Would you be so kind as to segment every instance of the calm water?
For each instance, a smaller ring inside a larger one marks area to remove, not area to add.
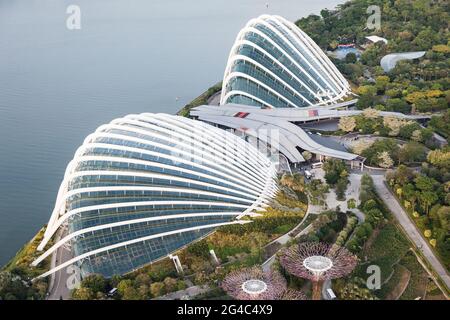
[[[324,7],[333,8],[340,0],[278,0],[274,1],[264,0],[77,0],[0,0],[0,265],[6,262],[48,219],[66,166],[85,137],[100,125],[129,113],[160,112],[174,113],[190,100],[221,79],[229,51],[238,31],[246,21],[263,13],[276,13],[293,20],[311,13],[318,13]],[[81,9],[81,30],[69,31],[66,27],[66,6],[77,3]]]

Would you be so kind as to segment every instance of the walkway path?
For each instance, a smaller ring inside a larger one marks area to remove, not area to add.
[[[67,268],[64,268],[51,275],[51,283],[49,292],[46,300],[58,300],[62,299],[65,300],[70,299],[70,290],[67,286],[67,281],[69,276],[70,276],[67,272]],[[65,248],[65,246],[60,246],[52,255],[51,269],[56,266],[54,265],[60,264],[71,259],[72,255],[70,249]],[[63,232],[58,233],[55,239],[55,243],[60,239],[66,235],[67,230],[62,228]]]
[[[208,99],[207,104],[210,105],[218,106],[220,104],[221,92],[222,91],[219,91],[214,94]]]
[[[349,183],[346,192],[344,201],[337,200],[335,191],[331,190],[326,196],[325,203],[326,201],[326,208],[319,206],[308,206],[308,212],[315,214],[319,214],[328,209],[335,209],[339,207],[341,212],[349,211],[355,214],[358,219],[360,223],[364,222],[365,218],[364,214],[357,208],[348,208],[347,199],[354,199],[356,202],[356,207],[359,205],[359,197],[361,181],[361,174],[351,173],[349,176]],[[314,175],[314,178],[324,180],[324,170],[320,168],[311,170]]]
[[[308,233],[311,227],[311,223],[294,236],[293,236],[298,228],[302,227],[305,222],[306,222],[308,217],[310,213],[310,205],[308,204],[307,210],[304,216],[298,225],[285,234],[281,236],[265,246],[266,248],[275,242],[279,244],[280,248],[294,238],[300,237],[302,235]],[[262,268],[265,272],[270,271],[271,267],[275,260],[275,257],[279,249],[273,255],[262,264]]]
[[[416,247],[420,249],[425,257],[442,279],[448,288],[450,288],[450,277],[445,268],[437,258],[414,224],[410,219],[410,218],[386,186],[384,176],[380,176],[372,176],[373,181],[379,195],[384,201],[390,210],[402,226],[410,238],[416,246]]]
[[[189,287],[186,289],[170,293],[163,296],[158,297],[152,300],[179,300],[194,297],[200,294],[208,292],[211,288],[207,285],[203,285],[201,286],[193,286]]]
[[[262,264],[262,267],[263,271],[267,272],[270,271],[272,265],[275,261],[276,254],[278,251],[274,254]],[[309,232],[311,228],[311,224],[309,224],[309,225],[295,236],[295,238],[308,233]],[[287,235],[290,238],[283,238],[283,240],[287,240],[282,244],[288,243],[287,242],[292,239],[288,234],[292,232],[291,230]],[[302,222],[304,221],[306,220],[302,220]],[[305,217],[306,219],[306,214]]]

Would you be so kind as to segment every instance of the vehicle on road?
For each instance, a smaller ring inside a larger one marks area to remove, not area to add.
[[[331,288],[327,288],[326,291],[327,297],[331,300],[335,300],[337,298],[335,294]]]

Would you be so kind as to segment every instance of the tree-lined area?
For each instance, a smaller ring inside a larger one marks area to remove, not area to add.
[[[338,135],[370,136],[374,139],[358,138],[352,146],[352,151],[366,159],[365,164],[386,169],[398,167],[386,175],[388,184],[419,229],[447,268],[450,264],[450,148],[439,146],[433,138],[433,131],[450,139],[450,79],[448,73],[450,65],[449,1],[413,0],[352,0],[332,10],[323,9],[319,15],[311,15],[296,22],[298,26],[326,51],[333,51],[341,44],[353,43],[362,52],[359,57],[352,53],[343,60],[332,59],[337,67],[350,81],[359,97],[357,108],[364,110],[362,115],[340,118]],[[218,284],[230,271],[261,264],[282,246],[275,240],[291,231],[302,222],[300,229],[308,231],[290,239],[284,246],[302,242],[322,242],[332,245],[345,247],[359,258],[359,265],[349,277],[333,281],[332,286],[339,299],[416,299],[434,295],[440,298],[440,293],[430,280],[411,249],[411,245],[376,192],[372,179],[367,175],[362,176],[358,210],[364,215],[359,220],[354,212],[342,212],[339,207],[305,217],[307,204],[324,206],[331,187],[336,192],[337,200],[348,202],[348,208],[356,209],[356,200],[344,198],[349,181],[349,170],[343,160],[329,159],[323,164],[325,183],[319,179],[306,180],[302,174],[285,174],[279,177],[279,191],[265,211],[251,217],[252,223],[232,225],[220,228],[206,237],[176,252],[182,264],[184,274],[179,274],[168,257],[125,275],[116,275],[109,279],[97,274],[84,277],[79,288],[72,291],[72,300],[110,299],[137,300],[153,299],[194,286],[209,286],[209,291],[195,298],[228,298]],[[36,247],[43,235],[42,229],[0,272],[0,299],[45,299],[48,287],[48,279],[31,282],[31,279],[49,269],[49,257],[38,269],[29,266],[37,255]],[[394,69],[387,73],[380,67],[380,60],[387,53],[426,50],[425,56],[419,60],[398,62]],[[392,111],[410,114],[428,114],[432,116],[426,128],[412,120],[380,116],[380,111]],[[219,82],[179,111],[179,115],[187,116],[193,107],[204,104],[222,89]],[[367,7],[377,4],[381,9],[381,29],[376,32],[366,29]],[[381,268],[382,286],[377,290],[369,290],[366,285],[368,265],[375,265]],[[306,281],[283,272],[291,288],[310,294],[311,289]],[[387,39],[388,43],[368,44],[364,37],[369,35],[378,35]],[[312,153],[305,150],[302,154],[306,160],[312,159]],[[276,258],[273,267],[282,270]],[[210,254],[212,249],[218,260]],[[275,242],[278,246],[270,247]]]
[[[448,120],[449,114],[448,107],[450,100],[450,80],[448,72],[450,68],[450,51],[449,40],[450,6],[448,1],[416,0],[393,0],[385,1],[353,0],[337,6],[336,10],[323,9],[319,15],[311,15],[299,20],[295,23],[312,38],[322,49],[330,51],[335,50],[339,44],[352,43],[362,50],[359,60],[351,53],[343,60],[333,59],[334,63],[355,86],[359,99],[356,107],[363,109],[370,107],[379,110],[409,113],[418,113],[441,112]],[[418,61],[400,61],[393,70],[386,74],[380,66],[380,59],[388,53],[426,51],[425,56]],[[379,5],[381,12],[381,30],[372,30],[365,27],[369,14],[365,11],[371,5]],[[448,138],[449,134],[449,121],[444,121],[441,116],[434,116],[429,127]],[[365,36],[377,35],[387,39],[388,43],[379,42],[368,45]]]
[[[397,225],[395,220],[376,191],[371,177],[364,174],[361,181],[360,200],[360,209],[366,217],[365,221],[359,224],[350,232],[345,244],[348,249],[359,257],[360,263],[352,274],[347,278],[334,281],[333,286],[339,298],[346,300],[405,299],[425,298],[429,296],[442,297],[433,282],[428,279],[428,275],[417,260],[416,256],[410,249],[411,245]],[[380,289],[371,290],[367,288],[367,280],[371,273],[367,272],[369,266],[376,266],[380,268],[381,278]]]
[[[450,156],[450,151],[448,147],[444,149],[432,151],[428,154],[427,161],[423,163],[421,168],[420,173],[403,166],[398,167],[395,171],[388,172],[387,177],[387,181],[392,190],[396,195],[400,203],[410,215],[412,219],[443,262],[444,266],[449,270],[450,262]]]
[[[43,238],[45,229],[43,227],[33,239],[23,246],[12,259],[0,271],[0,300],[40,300],[46,297],[48,286],[48,279],[37,279],[32,281],[34,278],[50,269],[50,257],[45,259],[38,267],[32,267],[31,263],[42,253],[36,249]],[[53,244],[53,240],[45,247],[48,248]]]

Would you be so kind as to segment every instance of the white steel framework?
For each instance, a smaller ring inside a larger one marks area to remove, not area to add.
[[[72,247],[73,258],[68,261],[59,261],[56,266],[41,276],[46,276],[74,263],[81,265],[89,272],[97,272],[109,276],[116,273],[124,273],[165,256],[223,225],[249,222],[240,219],[246,215],[252,216],[255,211],[263,210],[277,189],[274,179],[276,170],[275,165],[252,145],[231,133],[214,127],[202,122],[171,115],[146,113],[117,119],[99,127],[95,132],[87,137],[68,166],[57,196],[56,203],[38,250],[42,251],[58,230],[64,231],[61,237],[31,264],[35,266],[61,248]],[[131,254],[138,255],[134,259]]]
[[[263,15],[255,19],[250,20],[239,33],[231,50],[225,71],[220,104],[235,103],[271,108],[289,107],[294,108],[309,108],[336,103],[350,93],[350,87],[347,81],[313,40],[294,24],[279,16]]]

